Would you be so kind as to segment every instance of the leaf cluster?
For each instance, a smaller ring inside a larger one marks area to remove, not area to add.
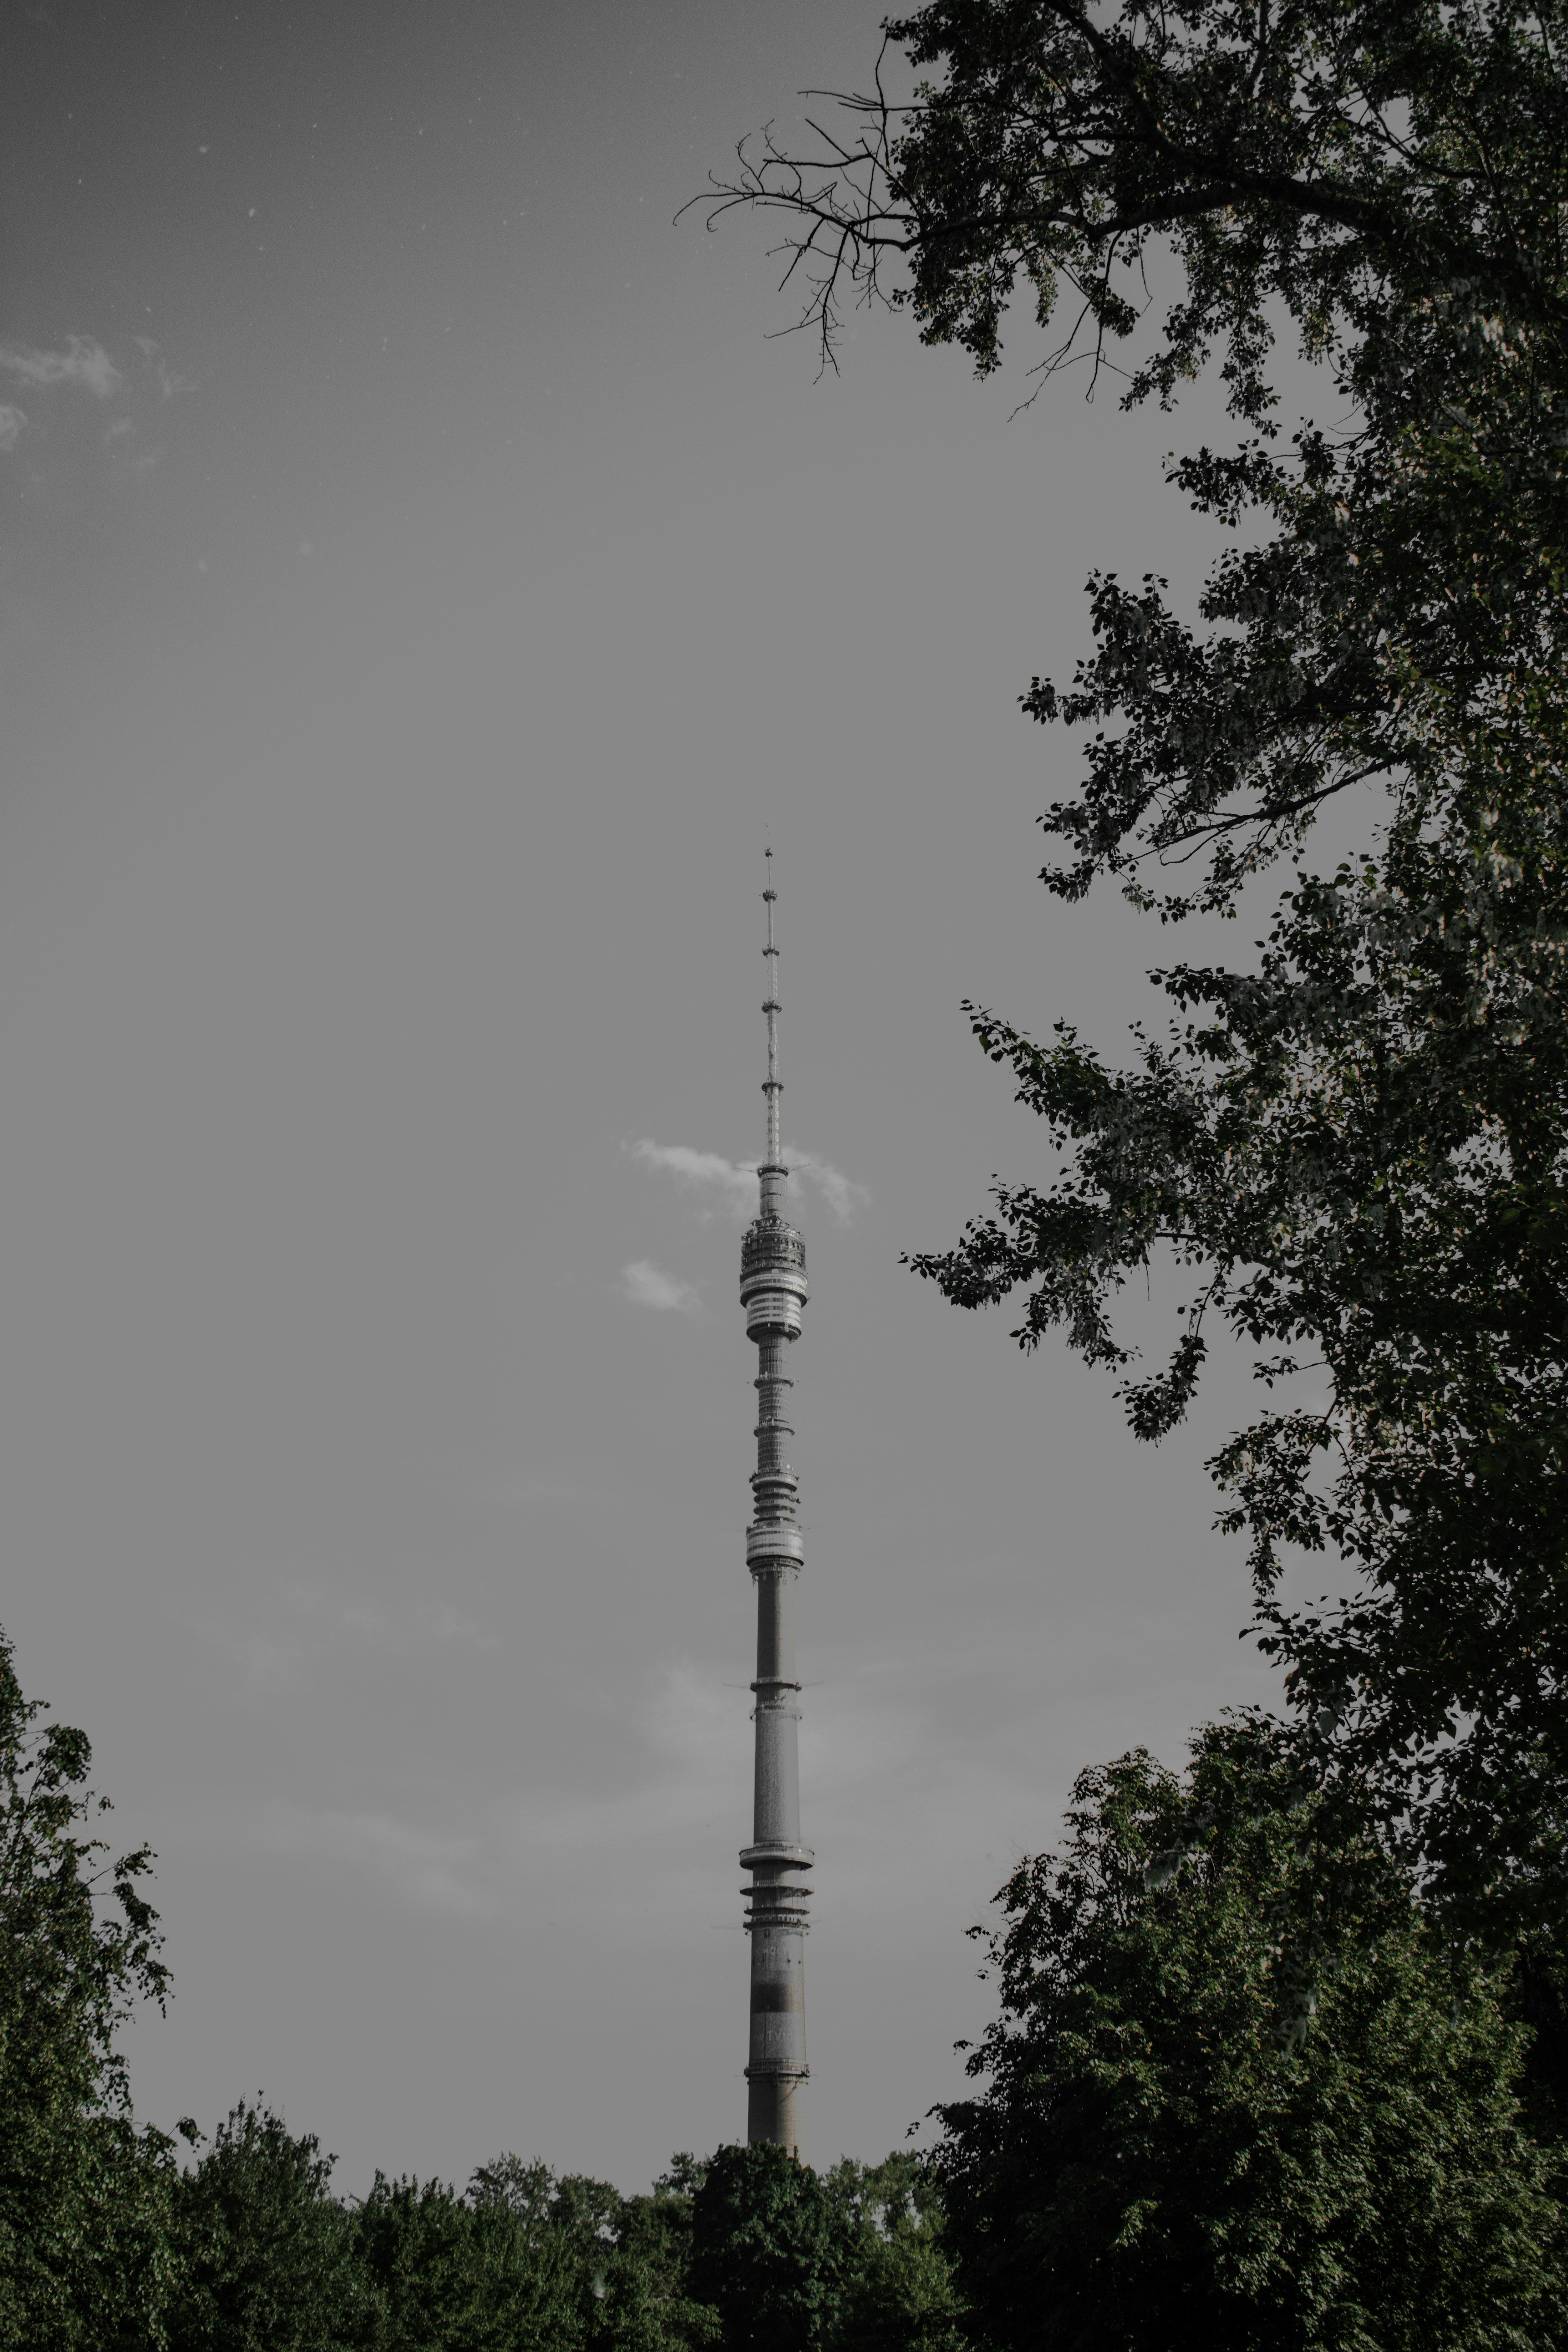
[[[945,2107],[937,2159],[962,2286],[994,2347],[1236,2347],[1236,2352],[1458,2352],[1556,2342],[1563,2327],[1561,2221],[1550,2154],[1528,2131],[1516,2093],[1523,2032],[1510,2016],[1509,1978],[1441,1939],[1375,1832],[1309,1779],[1275,1726],[1245,1717],[1200,1733],[1188,1773],[1174,1776],[1140,1750],[1079,1778],[1062,1852],[1024,1860],[1000,1895],[1005,1922],[987,1940],[1000,2013],[968,2059],[977,2093]]]
[[[1282,1656],[1304,1715],[1441,1874],[1448,1898],[1501,1926],[1562,1915],[1568,1758],[1563,1592],[1568,1459],[1568,1025],[1563,1023],[1562,944],[1568,924],[1560,854],[1539,823],[1505,810],[1468,845],[1417,840],[1383,864],[1297,882],[1251,973],[1183,965],[1156,976],[1182,1015],[1130,1071],[1110,1069],[1066,1026],[1046,1048],[986,1012],[973,1014],[977,1036],[1061,1148],[1060,1175],[1050,1187],[1002,1186],[955,1251],[913,1261],[960,1305],[1023,1295],[1016,1338],[1027,1349],[1058,1327],[1089,1360],[1118,1368],[1131,1426],[1156,1440],[1190,1407],[1215,1326],[1248,1349],[1258,1383],[1285,1393],[1226,1442],[1210,1465],[1228,1498],[1221,1525],[1248,1535],[1265,1645]],[[1131,1274],[1182,1269],[1191,1286],[1166,1362],[1145,1375],[1119,1333],[1114,1308]],[[1288,1612],[1279,1595],[1281,1570],[1301,1551],[1336,1554],[1362,1572],[1362,1591],[1346,1605]]]
[[[780,2352],[959,2352],[968,2341],[963,2305],[954,2284],[938,2185],[928,2165],[911,2153],[899,2152],[869,2168],[846,2158],[820,2176],[779,2146],[722,2147],[709,2162],[693,2203],[692,2290],[710,2305],[725,2351],[748,2346]]]
[[[109,1805],[89,1790],[90,1746],[82,1731],[43,1720],[44,1706],[22,1696],[8,1640],[0,1633],[0,2345],[26,2352],[45,2342],[63,2352],[114,2342],[121,2330],[156,2326],[171,2271],[166,2233],[172,2189],[171,2144],[162,2134],[135,2127],[117,2033],[140,2000],[162,2003],[167,1984],[156,1915],[142,1892],[153,1857],[144,1846],[117,1858],[96,1830]]]

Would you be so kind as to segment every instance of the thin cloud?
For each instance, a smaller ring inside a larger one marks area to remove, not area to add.
[[[109,463],[117,475],[145,473],[158,462],[162,450],[142,439],[149,416],[163,409],[175,394],[194,388],[174,372],[156,342],[146,337],[134,338],[134,353],[123,368],[96,338],[69,335],[58,348],[44,348],[16,342],[0,343],[0,383],[43,397],[63,387],[85,392],[100,404],[114,403],[115,411],[100,437]],[[0,400],[0,455],[10,454],[38,420],[34,401],[25,410],[13,400]]]
[[[660,1270],[647,1260],[629,1262],[621,1271],[625,1295],[635,1304],[658,1309],[670,1309],[689,1313],[697,1311],[701,1304],[695,1287]]]
[[[63,350],[47,351],[18,345],[0,345],[0,371],[35,388],[49,388],[68,383],[80,385],[100,399],[109,399],[119,387],[122,378],[102,345],[94,339],[70,335]]]
[[[733,1213],[742,1220],[754,1211],[757,1196],[756,1162],[731,1162],[721,1156],[683,1146],[663,1146],[645,1138],[631,1147],[633,1157],[645,1166],[670,1175],[686,1189],[720,1196]]]
[[[180,377],[171,366],[158,343],[151,338],[138,335],[135,340],[146,367],[155,383],[160,400],[165,403],[179,393],[193,391],[195,387],[190,380]]]
[[[136,440],[137,427],[129,420],[120,420],[126,429],[121,431],[112,425],[104,436],[104,446],[114,471],[120,478],[145,476],[162,461],[163,446],[139,446]]]
[[[644,1166],[671,1175],[685,1188],[719,1198],[740,1223],[755,1213],[757,1199],[757,1162],[731,1161],[718,1154],[683,1146],[665,1146],[644,1138],[631,1147],[631,1155]],[[837,1222],[847,1224],[858,1211],[868,1205],[871,1196],[867,1187],[848,1178],[820,1155],[788,1144],[784,1156],[791,1171],[789,1190],[798,1197],[804,1183],[814,1188]]]
[[[784,1155],[790,1165],[793,1178],[798,1175],[816,1187],[834,1217],[841,1223],[848,1223],[858,1211],[870,1205],[871,1194],[867,1187],[850,1179],[820,1156],[788,1145]]]

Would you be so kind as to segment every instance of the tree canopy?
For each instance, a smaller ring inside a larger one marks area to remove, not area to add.
[[[851,2269],[851,2246],[839,2201],[821,2177],[780,2146],[766,2144],[721,2147],[708,2165],[693,2202],[693,2291],[716,2312],[725,2346],[754,2346],[766,2352],[824,2352],[835,2338]]]
[[[1561,2336],[1561,2222],[1549,2154],[1532,2137],[1519,2105],[1517,2070],[1525,2035],[1510,2016],[1508,1972],[1456,1951],[1415,1903],[1409,1880],[1373,1836],[1306,1784],[1277,1727],[1244,1719],[1200,1734],[1187,1774],[1171,1774],[1141,1750],[1079,1778],[1063,1852],[1025,1859],[1003,1891],[1004,1925],[988,1940],[1000,2011],[969,2058],[978,2094],[947,2106],[938,2162],[962,2283],[987,2345],[1044,2352],[1164,2352],[1191,2345],[1211,2352],[1521,2352]]]
[[[1186,1413],[1216,1325],[1246,1344],[1272,1400],[1215,1458],[1226,1526],[1249,1536],[1263,1638],[1285,1662],[1304,1723],[1407,1835],[1471,1919],[1563,1918],[1568,1773],[1563,1528],[1568,1525],[1564,841],[1568,126],[1563,5],[1193,0],[941,0],[886,27],[914,77],[906,100],[888,96],[892,60],[813,153],[752,146],[712,203],[784,211],[791,268],[828,352],[845,299],[882,297],[991,373],[1016,297],[1058,338],[1040,364],[1048,376],[1076,360],[1168,406],[1206,366],[1224,381],[1237,438],[1171,460],[1171,483],[1234,536],[1186,605],[1159,579],[1090,578],[1093,648],[1067,684],[1038,677],[1022,700],[1034,719],[1088,729],[1081,790],[1046,812],[1047,887],[1070,901],[1107,877],[1163,918],[1235,912],[1247,878],[1302,849],[1317,814],[1339,798],[1366,845],[1326,877],[1300,868],[1254,964],[1179,963],[1157,973],[1174,1014],[1121,1071],[1064,1029],[1047,1045],[989,1008],[970,1006],[975,1032],[1061,1152],[1057,1181],[1002,1185],[956,1247],[913,1262],[964,1307],[1021,1296],[1020,1344],[1059,1328],[1089,1360],[1121,1367],[1132,1428],[1157,1439]],[[1139,1374],[1113,1310],[1124,1283],[1159,1263],[1184,1271],[1188,1290],[1163,1369]],[[1338,1552],[1361,1580],[1347,1606],[1285,1610],[1280,1570],[1300,1549]],[[1282,427],[1282,338],[1319,364],[1331,419]]]
[[[172,2142],[161,2133],[136,2129],[118,2032],[141,2000],[162,2003],[167,1984],[157,1917],[143,1891],[152,1856],[144,1846],[115,1858],[96,1830],[110,1805],[89,1790],[90,1745],[79,1728],[44,1721],[45,1706],[22,1696],[8,1640],[0,1633],[0,2345],[26,2352],[46,2343],[62,2352],[112,2344],[162,2326],[173,2266],[168,2243]]]

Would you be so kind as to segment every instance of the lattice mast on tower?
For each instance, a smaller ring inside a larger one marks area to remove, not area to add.
[[[748,1335],[759,1350],[753,1518],[747,1533],[747,1560],[757,1595],[753,1837],[739,1858],[752,1881],[745,1889],[751,1960],[748,2142],[774,2142],[803,2154],[799,2095],[806,2077],[803,1963],[813,1853],[800,1843],[797,1746],[798,1713],[793,1630],[794,1590],[803,1559],[796,1479],[787,1457],[790,1379],[784,1369],[791,1345],[800,1333],[807,1288],[803,1242],[783,1213],[787,1170],[781,1157],[778,1058],[778,950],[774,938],[772,850],[768,850],[766,904],[767,1154],[759,1170],[760,1213],[742,1241],[741,1293]]]

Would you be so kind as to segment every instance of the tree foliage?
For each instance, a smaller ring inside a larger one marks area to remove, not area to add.
[[[939,2184],[928,2162],[908,2151],[897,2151],[877,2166],[862,2167],[846,2159],[829,2174],[829,2187],[842,2202],[856,2252],[835,2340],[835,2352],[963,2352],[969,2342],[964,2306],[954,2280]]]
[[[345,2210],[331,2189],[333,2158],[322,2155],[315,2135],[290,2136],[282,2117],[258,2102],[240,2102],[218,2126],[209,2147],[178,2181],[173,2231],[179,2283],[172,2332],[172,2352],[323,2352],[373,2341],[374,2303],[362,2278]]]
[[[40,1720],[46,1708],[22,1696],[9,1643],[0,1633],[0,2345],[28,2352],[44,2343],[63,2352],[141,2337],[160,2343],[171,2274],[167,2225],[172,2183],[169,2140],[134,2126],[118,2032],[141,2000],[162,2003],[166,1987],[157,1918],[142,1888],[152,1860],[144,1847],[115,1859],[94,1826],[110,1806],[88,1789],[91,1748],[80,1729]]]
[[[613,2251],[596,2273],[594,2347],[617,2347],[617,2352],[693,2352],[720,2342],[720,2320],[711,2305],[700,2300],[691,2278],[695,2195],[705,2170],[689,2155],[678,2155],[650,2193],[622,2200],[617,2211]]]
[[[423,2352],[425,2346],[450,2347],[452,2352],[570,2352],[587,2342],[588,2278],[584,2247],[576,2231],[561,2225],[559,2189],[542,2215],[491,2195],[464,2198],[439,2181],[388,2180],[379,2174],[370,2195],[354,2211],[352,2239],[378,2305],[374,2344],[391,2352]]]
[[[209,2150],[179,2184],[174,2246],[183,2285],[171,2352],[331,2352],[337,2346],[382,2352],[695,2352],[716,2339],[716,2319],[689,2294],[692,2168],[687,2158],[649,2196],[624,2200],[611,2185],[506,2154],[476,2168],[464,2193],[439,2180],[377,2176],[363,2200],[342,2200],[331,2189],[332,2164],[311,2134],[294,2138],[276,2113],[242,2103],[220,2127]]]
[[[1562,2339],[1562,2223],[1548,2155],[1525,2128],[1515,2085],[1523,2032],[1510,2019],[1507,1967],[1489,1970],[1436,1934],[1383,1843],[1302,1778],[1274,1727],[1243,1720],[1204,1732],[1181,1779],[1140,1751],[1079,1778],[1064,1852],[1025,1860],[1002,1893],[1005,1924],[989,1939],[1001,2012],[968,2060],[981,2091],[942,2110],[946,2137],[937,2157],[963,2286],[988,2345],[1124,2352],[1517,2352]]]
[[[1488,1017],[1469,1034],[1461,1012],[1471,963],[1464,861],[1417,843],[1387,869],[1297,884],[1252,974],[1181,968],[1163,977],[1185,1019],[1130,1073],[1110,1069],[1065,1028],[1048,1049],[983,1013],[976,1031],[1068,1151],[1064,1174],[1051,1189],[998,1188],[995,1214],[973,1223],[958,1252],[921,1262],[961,1304],[975,1305],[1028,1283],[1019,1335],[1027,1346],[1059,1323],[1088,1359],[1121,1368],[1132,1427],[1159,1438],[1186,1412],[1216,1322],[1254,1351],[1255,1373],[1271,1387],[1309,1372],[1317,1397],[1273,1403],[1224,1446],[1212,1465],[1229,1496],[1222,1524],[1248,1533],[1267,1646],[1285,1654],[1314,1728],[1417,1841],[1453,1900],[1501,1933],[1531,1916],[1562,1915],[1568,1725],[1563,1701],[1568,1410],[1563,1383],[1568,1226],[1560,1161],[1568,1036],[1544,986],[1521,985],[1520,1039],[1507,1037],[1499,981]],[[1128,1272],[1162,1259],[1189,1271],[1194,1286],[1168,1362],[1140,1378],[1110,1311]],[[1363,1570],[1364,1589],[1347,1607],[1286,1612],[1275,1592],[1291,1549],[1336,1552]]]
[[[851,2268],[850,2242],[840,2201],[818,2175],[777,2145],[724,2146],[710,2159],[693,2201],[691,2283],[695,2294],[717,2313],[725,2349],[755,2347],[758,2352],[824,2352],[836,2334]]]
[[[1564,805],[1568,395],[1568,94],[1563,0],[1311,0],[1284,8],[1230,0],[940,0],[887,27],[918,79],[907,101],[851,98],[849,130],[799,155],[763,142],[714,202],[784,210],[791,262],[828,345],[845,296],[880,294],[993,371],[1010,303],[1026,292],[1042,324],[1073,309],[1046,372],[1076,358],[1168,404],[1208,365],[1224,380],[1237,438],[1172,460],[1170,480],[1234,537],[1184,616],[1162,581],[1090,580],[1094,649],[1068,686],[1037,678],[1024,707],[1089,731],[1081,791],[1043,818],[1056,853],[1042,879],[1070,900],[1107,876],[1163,917],[1233,912],[1247,878],[1300,846],[1325,803],[1350,793],[1369,846],[1327,879],[1300,871],[1253,969],[1183,963],[1159,974],[1176,1016],[1130,1072],[1108,1067],[1067,1030],[1047,1047],[989,1010],[971,1007],[976,1034],[1064,1152],[1055,1185],[1003,1185],[955,1249],[913,1262],[965,1307],[1022,1294],[1021,1344],[1058,1327],[1092,1360],[1131,1365],[1112,1311],[1126,1279],[1174,1258],[1191,1288],[1164,1369],[1125,1385],[1133,1429],[1158,1438],[1186,1412],[1215,1323],[1247,1344],[1275,1398],[1215,1459],[1227,1525],[1249,1535],[1264,1626],[1304,1713],[1488,1934],[1563,1916],[1568,1789],[1563,1528],[1568,1468]],[[1363,1580],[1348,1608],[1284,1612],[1279,1568],[1298,1548],[1338,1550]],[[1279,331],[1323,368],[1334,420],[1281,431]],[[1175,297],[1152,319],[1150,284],[1174,281]]]

